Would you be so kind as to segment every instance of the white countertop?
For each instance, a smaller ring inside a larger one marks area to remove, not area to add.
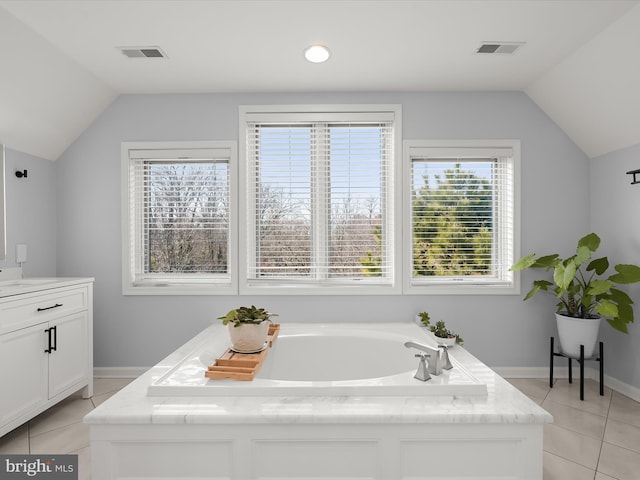
[[[488,395],[484,397],[431,396],[427,397],[331,396],[191,397],[147,397],[147,387],[166,373],[199,344],[206,331],[195,337],[99,406],[85,417],[85,423],[96,425],[137,425],[160,424],[166,425],[219,424],[248,424],[335,423],[339,424],[360,423],[386,424],[423,423],[539,424],[552,422],[551,415],[462,348],[455,354],[476,377],[486,384]]]
[[[38,278],[28,278],[20,279],[0,280],[0,298],[8,297],[22,294],[43,291],[55,288],[70,286],[82,283],[93,282],[94,278],[70,277],[51,277],[49,278],[42,277]]]

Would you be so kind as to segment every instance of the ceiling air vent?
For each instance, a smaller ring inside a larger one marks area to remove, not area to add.
[[[118,47],[121,52],[126,56],[130,58],[166,58],[165,53],[158,47]]]
[[[512,54],[516,52],[525,42],[485,42],[477,49],[477,53],[481,53],[492,54],[496,53],[505,54]]]

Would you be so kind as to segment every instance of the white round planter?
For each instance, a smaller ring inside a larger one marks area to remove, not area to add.
[[[453,347],[456,343],[456,337],[447,338],[439,337],[432,333],[433,338],[434,338],[438,345],[444,345],[448,347]]]
[[[601,318],[586,319],[570,317],[556,313],[556,318],[559,338],[562,353],[578,358],[580,355],[580,345],[584,345],[584,356],[587,358],[594,356],[601,322]]]
[[[236,327],[233,323],[229,323],[228,327],[231,340],[232,348],[234,350],[241,353],[250,353],[259,351],[264,348],[268,335],[270,321],[264,321],[259,324],[242,324]]]

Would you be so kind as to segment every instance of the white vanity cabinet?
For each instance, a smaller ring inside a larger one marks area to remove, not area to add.
[[[87,398],[93,395],[92,288],[92,279],[55,279],[54,283],[43,283],[29,288],[0,290],[0,390],[0,436],[17,427],[71,394],[81,389],[83,397]]]

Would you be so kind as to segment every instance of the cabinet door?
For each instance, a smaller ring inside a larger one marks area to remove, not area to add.
[[[56,348],[49,356],[49,397],[51,398],[87,379],[89,375],[88,342],[87,335],[87,312],[82,312],[50,322],[50,326],[55,327],[54,343]]]
[[[0,396],[0,425],[3,425],[37,408],[48,400],[48,355],[45,351],[47,340],[46,323],[43,323],[0,335],[0,388],[2,392]]]

